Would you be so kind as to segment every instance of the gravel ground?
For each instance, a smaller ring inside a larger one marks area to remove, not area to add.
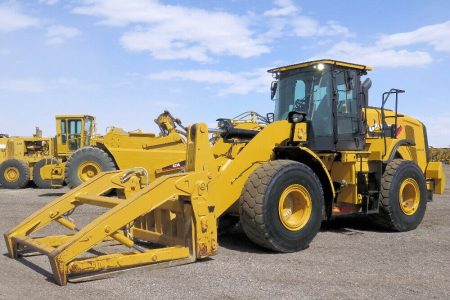
[[[435,195],[435,200],[428,205],[424,221],[417,230],[404,233],[393,233],[376,230],[363,217],[347,217],[324,223],[321,231],[308,249],[297,253],[287,254],[269,253],[255,246],[239,230],[220,237],[220,254],[208,260],[178,267],[151,271],[144,268],[125,272],[114,278],[68,285],[62,288],[53,283],[48,260],[44,255],[17,260],[7,258],[4,240],[0,241],[0,271],[0,299],[81,298],[124,298],[128,299],[157,298],[207,298],[222,299],[245,298],[292,298],[423,299],[450,299],[450,191],[447,184],[446,195]],[[30,188],[17,191],[0,189],[0,232],[5,232],[28,215],[66,190],[41,190]],[[446,172],[450,182],[450,167],[446,167]],[[86,216],[92,211],[84,211]]]

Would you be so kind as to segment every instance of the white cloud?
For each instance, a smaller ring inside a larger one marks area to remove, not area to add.
[[[77,28],[64,26],[53,26],[49,28],[48,29],[46,35],[47,40],[47,44],[52,45],[61,44],[68,40],[77,36],[81,33]]]
[[[187,80],[202,83],[217,85],[219,85],[219,95],[239,94],[244,95],[254,91],[259,93],[268,91],[272,79],[271,75],[267,73],[265,69],[261,69],[250,72],[243,72],[233,73],[225,71],[219,71],[204,69],[197,70],[174,70],[151,74],[149,76],[150,79],[159,80]]]
[[[288,16],[296,13],[300,10],[299,9],[291,0],[274,0],[274,4],[278,7],[276,7],[265,12],[264,13],[265,16],[275,17]]]
[[[0,32],[10,32],[35,26],[39,24],[39,19],[32,17],[26,15],[22,13],[16,8],[14,7],[0,6]]]
[[[139,25],[140,29],[128,30],[121,38],[121,44],[126,48],[132,51],[144,51],[149,52],[155,57],[161,59],[189,59],[197,61],[209,61],[213,55],[233,55],[246,58],[269,52],[269,48],[256,38],[245,17],[240,16],[225,12],[213,11],[177,5],[164,5],[155,0],[146,1],[142,0],[129,1],[113,0],[92,0],[83,2],[85,4],[73,9],[75,13],[94,16],[102,18],[101,25],[120,26]]]
[[[399,50],[391,49],[385,49],[375,46],[364,46],[360,44],[351,42],[339,42],[327,51],[319,55],[314,57],[314,59],[321,58],[333,58],[337,60],[344,60],[376,67],[411,67],[427,65],[434,61],[429,53],[421,51],[411,51],[403,49]]]
[[[121,45],[128,50],[136,52],[147,52],[157,59],[188,59],[201,62],[207,62],[220,55],[230,55],[247,58],[270,52],[269,44],[275,40],[287,36],[310,37],[337,36],[346,38],[353,36],[349,29],[335,21],[329,21],[322,23],[311,17],[300,14],[301,9],[291,0],[274,0],[274,7],[260,14],[238,15],[222,11],[215,11],[179,5],[162,4],[157,0],[136,0],[132,1],[110,0],[85,0],[73,9],[74,13],[100,18],[99,24],[126,28],[120,39]]]
[[[425,44],[430,45],[433,49],[437,51],[441,51],[450,52],[450,21],[448,21],[443,23],[421,27],[413,31],[393,34],[389,35],[383,35],[379,40],[377,44],[381,47],[387,47],[391,48],[404,46],[408,46],[418,44]]]
[[[414,67],[428,65],[434,61],[432,55],[428,52],[419,48],[419,46],[429,46],[435,51],[450,52],[450,21],[442,23],[424,26],[412,31],[392,34],[383,34],[370,45],[362,45],[357,43],[344,41],[336,44],[333,47],[316,57],[332,57],[343,60],[348,60],[368,64],[373,66],[392,67]],[[410,46],[415,46],[415,50],[411,50]]]
[[[39,3],[49,5],[54,5],[59,3],[59,0],[39,0]]]
[[[264,16],[273,18],[276,22],[272,21],[269,36],[274,37],[288,36],[307,37],[337,36],[347,38],[355,35],[346,27],[333,20],[326,21],[324,24],[313,18],[300,13],[301,9],[294,4],[291,0],[274,0],[275,8],[269,10],[264,13]],[[269,34],[265,34],[266,37]]]
[[[297,36],[301,37],[322,36],[334,36],[349,37],[354,36],[347,27],[341,25],[335,21],[328,21],[322,25],[316,20],[310,17],[306,16],[299,16],[294,19],[290,23],[293,28],[293,33]]]

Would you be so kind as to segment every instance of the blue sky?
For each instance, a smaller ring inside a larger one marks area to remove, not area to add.
[[[263,114],[274,110],[269,94],[270,76],[265,70],[273,67],[318,58],[333,58],[374,66],[374,71],[368,74],[373,82],[369,100],[372,105],[379,105],[382,92],[392,87],[405,89],[406,93],[400,97],[400,111],[421,119],[427,126],[431,146],[450,146],[450,117],[448,88],[450,81],[450,1],[344,1],[236,0],[224,1],[88,0],[84,1],[38,0],[34,1],[0,1],[0,131],[15,135],[30,135],[39,125],[47,136],[55,133],[53,118],[55,114],[83,113],[97,115],[98,132],[104,133],[107,126],[115,125],[130,130],[141,128],[147,131],[157,131],[153,119],[164,109],[168,109],[187,124],[202,121],[212,125],[217,117],[232,117],[246,110],[254,110]]]

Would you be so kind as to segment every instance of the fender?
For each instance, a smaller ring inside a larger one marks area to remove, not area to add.
[[[396,154],[398,150],[401,146],[414,146],[416,145],[414,141],[412,140],[406,139],[402,139],[397,142],[392,149],[389,158],[386,160],[382,162],[386,164],[387,164],[391,162],[395,157]]]
[[[326,213],[329,218],[331,215],[332,204],[335,197],[336,193],[331,177],[328,170],[321,160],[313,151],[308,148],[300,146],[281,146],[274,149],[274,152],[277,159],[289,159],[297,161],[305,164],[315,171],[322,185],[326,206]]]

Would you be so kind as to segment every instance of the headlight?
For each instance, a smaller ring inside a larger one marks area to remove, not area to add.
[[[288,122],[291,123],[299,123],[303,122],[306,118],[306,113],[302,112],[291,111],[288,115]]]

